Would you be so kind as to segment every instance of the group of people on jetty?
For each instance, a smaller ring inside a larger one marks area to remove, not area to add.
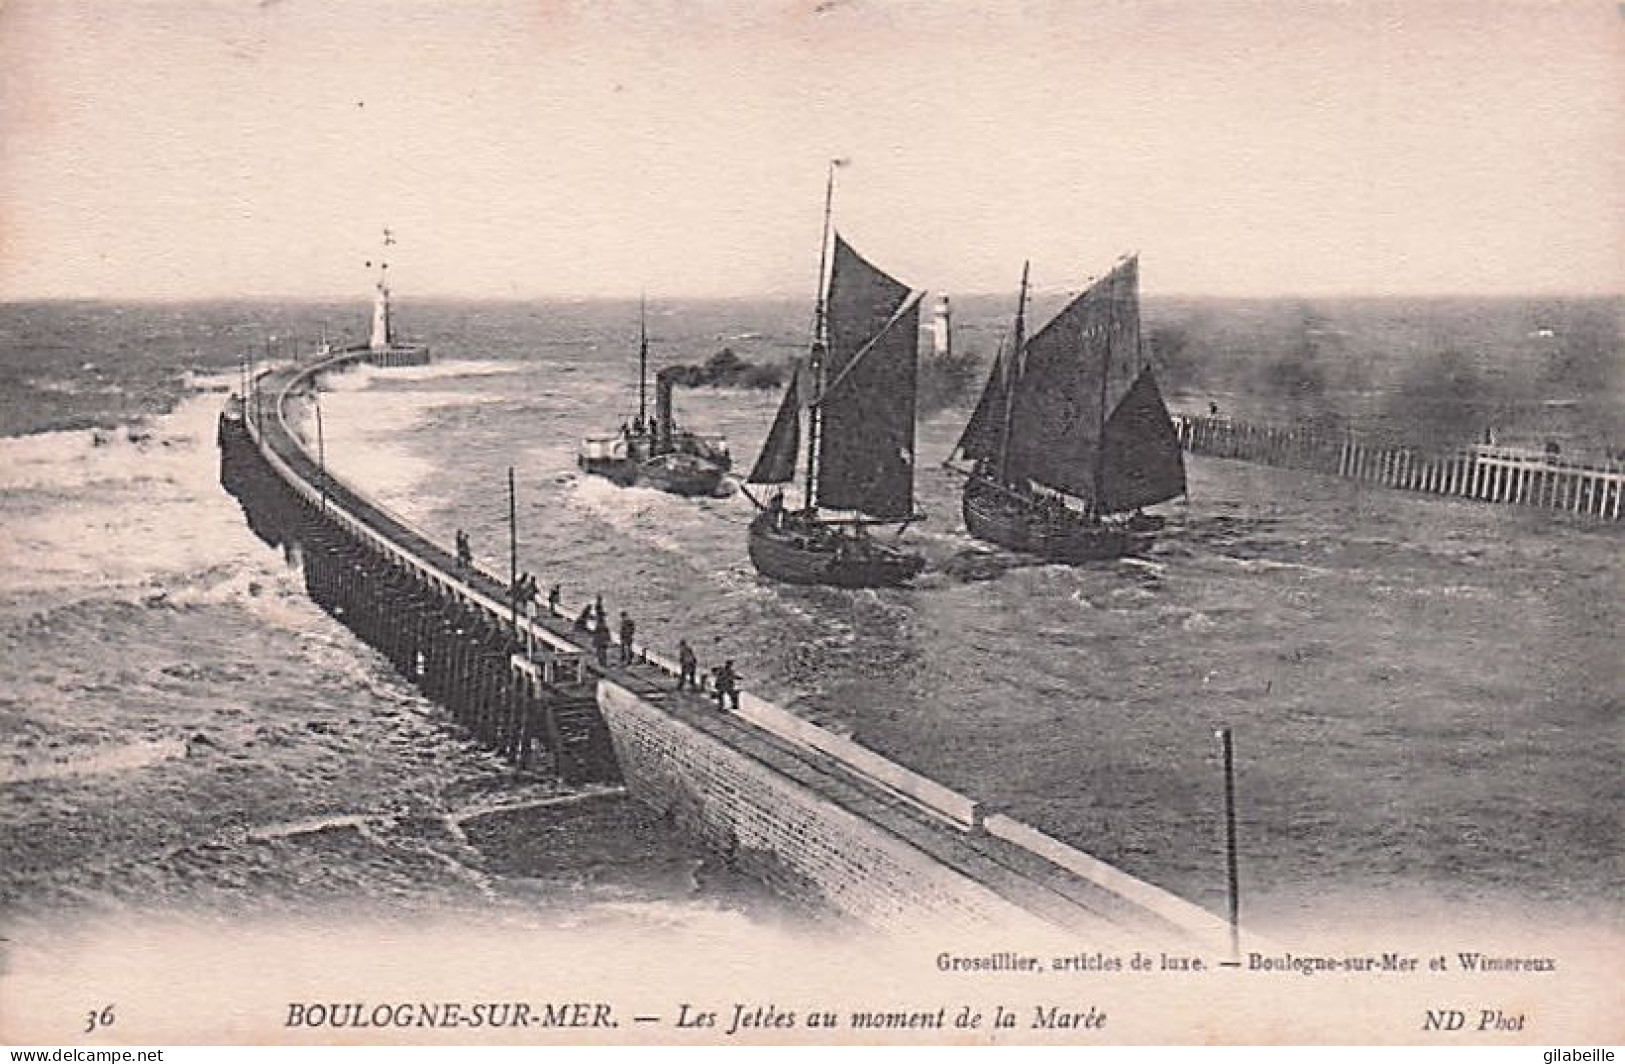
[[[573,624],[575,631],[588,633],[598,665],[608,669],[613,641],[602,593],[580,611]],[[719,710],[739,708],[739,676],[731,658],[711,670],[709,688]],[[679,639],[677,691],[705,692],[707,685],[699,677],[697,656],[687,639]],[[619,615],[618,665],[628,667],[639,659],[635,647],[636,623],[627,611],[622,610]],[[526,608],[539,597],[539,585],[534,575],[524,571],[512,584],[509,591],[516,608]],[[457,528],[454,539],[457,569],[461,572],[474,568],[470,541],[466,532]],[[556,614],[562,598],[562,585],[555,583],[548,588],[547,611]]]
[[[601,593],[590,603],[585,605],[577,616],[573,626],[576,631],[589,633],[596,660],[601,667],[608,667],[612,642],[608,613]],[[739,708],[739,676],[730,658],[711,670],[709,687],[719,709]],[[675,690],[701,692],[708,686],[701,682],[698,673],[698,656],[684,637],[678,643],[678,658],[679,672]],[[625,668],[639,659],[635,647],[636,623],[627,611],[621,610],[618,623],[618,663]],[[558,585],[554,585],[549,597],[549,607],[558,605]]]

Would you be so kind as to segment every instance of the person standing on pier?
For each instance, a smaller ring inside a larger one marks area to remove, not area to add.
[[[680,672],[677,686],[677,690],[681,691],[687,689],[700,690],[697,678],[697,658],[690,644],[684,639],[680,639],[678,649]]]
[[[592,642],[598,664],[602,667],[608,667],[608,654],[611,638],[607,625],[600,620],[593,629]]]
[[[727,702],[731,701],[733,710],[739,709],[739,697],[737,683],[739,678],[734,669],[733,661],[729,659],[715,670],[715,693],[719,711],[728,708]]]
[[[629,614],[623,610],[620,615],[619,629],[620,639],[620,658],[622,666],[631,664],[633,660],[633,644],[635,632],[635,625]]]
[[[607,612],[604,605],[602,594],[600,593],[596,595],[593,607],[594,614],[597,627],[604,628],[607,624]]]
[[[559,605],[561,600],[561,584],[555,583],[550,586],[547,601],[550,612],[554,612]]]

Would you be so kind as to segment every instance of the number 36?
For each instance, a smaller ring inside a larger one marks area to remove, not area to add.
[[[87,1025],[83,1033],[90,1033],[101,1027],[111,1026],[115,1021],[114,1007],[110,1003],[98,1011],[93,1009],[87,1013],[86,1020]]]

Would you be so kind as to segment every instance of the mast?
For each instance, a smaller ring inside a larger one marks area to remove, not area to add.
[[[1001,484],[1007,482],[1007,473],[1014,391],[1014,377],[1020,362],[1025,341],[1025,309],[1028,287],[1030,260],[1024,260],[1013,339],[1010,356],[1004,367],[1005,380],[1004,408],[1001,429],[999,456],[997,467],[998,478]]]
[[[808,367],[811,393],[807,400],[808,422],[807,457],[804,494],[804,505],[809,514],[816,512],[818,471],[817,458],[821,433],[822,413],[819,405],[823,389],[824,357],[828,346],[827,295],[825,289],[828,262],[834,178],[835,170],[845,161],[832,159],[828,165],[820,251],[817,296],[815,304],[814,335],[809,354]]]
[[[647,380],[648,345],[646,326],[646,298],[640,293],[640,336],[639,359],[639,404],[638,421],[640,425],[647,426],[647,409],[646,402]]]
[[[507,479],[509,510],[510,570],[510,598],[512,627],[517,636],[520,599],[519,579],[517,563],[517,513],[515,475],[514,467],[510,466],[508,470]]]
[[[1090,505],[1092,511],[1101,512],[1105,510],[1105,435],[1108,416],[1108,392],[1119,312],[1119,266],[1114,266],[1109,278],[1110,286],[1108,309],[1108,319],[1102,349],[1102,359],[1100,376],[1098,425],[1099,429],[1098,441],[1093,453],[1093,497]]]

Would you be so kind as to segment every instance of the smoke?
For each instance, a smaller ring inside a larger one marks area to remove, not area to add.
[[[665,367],[659,371],[658,378],[686,387],[726,387],[756,389],[771,389],[782,385],[786,370],[783,365],[752,363],[741,358],[730,348],[724,347],[700,365],[678,365]]]
[[[1146,349],[1168,391],[1199,406],[1204,399],[1220,403],[1225,414],[1245,420],[1313,427],[1333,435],[1348,429],[1385,445],[1418,447],[1433,452],[1455,450],[1493,435],[1498,442],[1522,448],[1557,442],[1567,457],[1625,453],[1625,303],[1618,298],[1384,298],[1310,300],[1167,300],[1154,304],[1146,321]]]
[[[1192,391],[1207,387],[1212,383],[1199,353],[1192,347],[1190,327],[1174,324],[1162,324],[1148,328],[1146,335],[1146,347],[1159,379],[1170,391]]]
[[[1252,416],[1268,421],[1307,424],[1336,431],[1349,422],[1351,413],[1345,406],[1350,395],[1368,388],[1362,361],[1350,357],[1348,336],[1320,311],[1306,303],[1174,301],[1159,306],[1145,326],[1145,351],[1166,391],[1179,395],[1235,395],[1254,408]]]
[[[1283,349],[1274,357],[1262,363],[1254,381],[1255,393],[1273,399],[1291,420],[1329,429],[1340,428],[1347,420],[1333,396],[1333,391],[1346,391],[1346,388],[1334,388],[1333,375],[1338,367],[1349,366],[1342,339],[1324,316],[1305,304],[1296,309],[1296,320],[1287,332]]]
[[[1450,453],[1483,439],[1487,430],[1510,420],[1512,397],[1486,377],[1469,355],[1455,345],[1417,356],[1388,391],[1376,433],[1432,454]]]
[[[1619,302],[1610,307],[1574,303],[1540,308],[1541,319],[1554,324],[1549,338],[1537,330],[1532,340],[1540,365],[1538,379],[1541,392],[1573,401],[1570,430],[1603,447],[1610,456],[1625,457],[1625,331],[1622,326]]]

